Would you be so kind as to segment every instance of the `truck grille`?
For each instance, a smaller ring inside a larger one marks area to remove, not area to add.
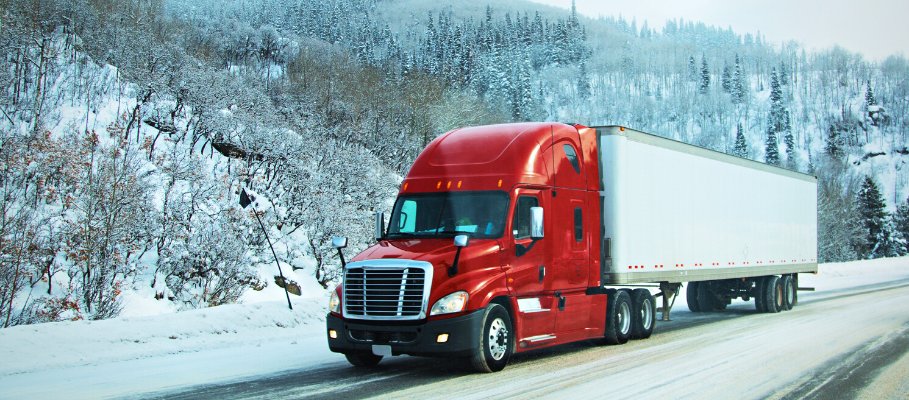
[[[431,278],[431,266],[427,268],[428,263],[410,261],[406,263],[396,260],[397,265],[392,266],[385,262],[376,264],[367,262],[351,263],[346,267],[344,279],[344,298],[345,316],[366,319],[398,320],[421,319],[425,317],[427,300]],[[418,265],[405,265],[413,263]]]

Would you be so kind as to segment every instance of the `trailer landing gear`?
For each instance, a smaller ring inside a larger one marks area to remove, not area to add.
[[[660,282],[660,288],[661,292],[656,295],[656,297],[662,297],[663,306],[656,311],[662,311],[662,321],[670,321],[670,312],[681,287],[681,283]]]

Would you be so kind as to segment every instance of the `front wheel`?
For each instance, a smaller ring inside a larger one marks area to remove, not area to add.
[[[476,372],[496,372],[504,369],[513,351],[514,337],[511,319],[505,308],[498,304],[490,304],[486,309],[483,320],[483,328],[479,341],[479,348],[470,358],[470,365]]]

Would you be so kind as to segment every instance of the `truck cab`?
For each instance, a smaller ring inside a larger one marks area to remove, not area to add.
[[[344,268],[343,283],[335,290],[327,323],[330,349],[345,354],[353,365],[375,365],[383,356],[404,355],[463,357],[478,371],[494,371],[503,368],[512,353],[604,335],[606,320],[606,296],[601,287],[599,178],[595,131],[582,126],[553,123],[520,123],[457,129],[438,137],[422,152],[403,181],[386,228],[379,228],[378,242],[353,258]]]

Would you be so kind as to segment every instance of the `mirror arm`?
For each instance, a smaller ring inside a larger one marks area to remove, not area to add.
[[[457,274],[458,270],[458,266],[459,258],[462,247],[457,247],[453,263],[448,269],[448,277],[452,277]]]

